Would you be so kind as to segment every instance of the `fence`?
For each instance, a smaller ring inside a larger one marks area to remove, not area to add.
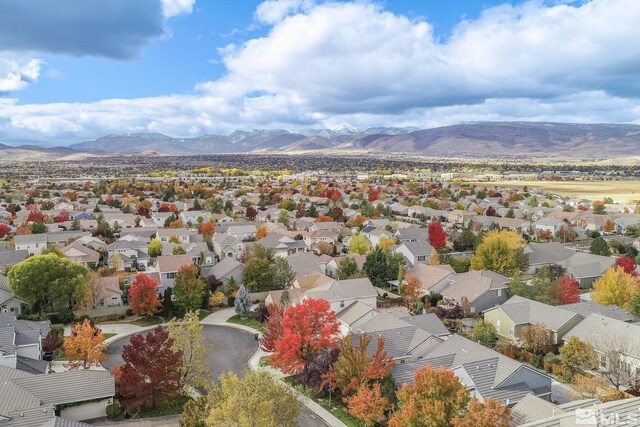
[[[392,299],[382,300],[378,299],[376,305],[378,309],[383,309],[395,307],[402,307],[406,306],[406,304],[404,300],[404,298],[394,298],[396,299]]]

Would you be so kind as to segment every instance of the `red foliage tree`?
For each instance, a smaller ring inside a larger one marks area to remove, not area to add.
[[[288,307],[284,314],[283,325],[284,336],[275,342],[275,353],[272,357],[272,365],[279,367],[286,373],[296,373],[301,371],[309,358],[317,354],[324,349],[337,347],[339,343],[338,334],[339,328],[335,312],[331,310],[330,303],[322,299],[307,299],[294,306]]]
[[[0,224],[0,238],[4,238],[5,237],[11,232],[11,228],[8,226],[4,224]]]
[[[625,273],[635,276],[637,275],[636,269],[637,265],[634,259],[627,256],[622,256],[617,259],[615,263],[615,267],[622,267]]]
[[[42,212],[35,210],[29,212],[29,214],[27,218],[27,222],[44,222],[45,220],[45,216]]]
[[[145,316],[150,316],[154,314],[162,304],[157,294],[158,290],[158,283],[146,274],[140,273],[134,277],[129,293],[131,308],[136,315]]]
[[[125,363],[114,373],[116,380],[116,393],[122,408],[130,414],[134,414],[144,407],[153,407],[176,398],[181,388],[180,377],[180,366],[182,358],[182,352],[172,350],[173,340],[169,338],[168,331],[159,326],[145,335],[133,335],[130,340],[130,344],[124,346],[122,356]]]
[[[558,284],[560,291],[560,298],[563,304],[570,304],[579,302],[580,298],[579,293],[579,283],[570,275],[564,275],[558,279]]]
[[[150,209],[144,206],[139,206],[137,209],[136,214],[139,216],[146,218],[150,218],[151,216],[151,214]]]
[[[198,233],[202,235],[205,240],[210,240],[215,232],[215,228],[214,224],[210,221],[206,221],[204,222],[198,226]]]
[[[439,221],[434,221],[429,224],[428,230],[429,242],[433,248],[438,249],[443,248],[446,244],[447,234]]]
[[[56,223],[65,222],[70,220],[70,217],[67,211],[63,209],[54,217],[54,222]]]
[[[270,304],[267,306],[268,314],[268,320],[265,325],[265,329],[261,337],[260,344],[263,350],[270,352],[275,351],[275,343],[284,336],[283,321],[285,310],[281,305]]]
[[[177,215],[179,211],[175,204],[171,203],[162,203],[158,209],[158,212],[171,212]]]
[[[254,207],[250,206],[246,208],[245,212],[245,216],[250,220],[254,220],[256,217],[258,212]]]

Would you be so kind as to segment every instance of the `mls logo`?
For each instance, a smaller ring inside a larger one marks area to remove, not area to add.
[[[576,425],[587,425],[598,426],[598,418],[599,410],[591,408],[584,408],[582,409],[577,409],[575,413],[575,419]]]

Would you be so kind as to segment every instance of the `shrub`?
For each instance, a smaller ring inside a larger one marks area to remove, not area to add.
[[[228,299],[228,306],[231,307],[235,307],[235,297],[231,296],[229,296]]]
[[[70,323],[75,320],[75,315],[71,309],[65,309],[58,312],[48,314],[48,318],[52,324],[66,324]]]
[[[134,314],[133,311],[134,310],[128,309],[126,311],[126,315],[128,316],[132,316]]]
[[[106,414],[108,419],[114,421],[123,419],[124,417],[121,406],[117,400],[116,401],[115,399],[113,404],[107,405],[106,410]]]

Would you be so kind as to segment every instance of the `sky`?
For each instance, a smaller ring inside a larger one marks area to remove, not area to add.
[[[427,128],[476,121],[527,121],[640,123],[640,0],[542,0],[520,1],[492,0],[348,1],[298,0],[234,1],[212,0],[3,0],[0,4],[0,143],[66,145],[114,133],[157,132],[176,137],[231,133],[237,129],[277,129],[331,128],[347,125],[360,129],[382,126]]]

